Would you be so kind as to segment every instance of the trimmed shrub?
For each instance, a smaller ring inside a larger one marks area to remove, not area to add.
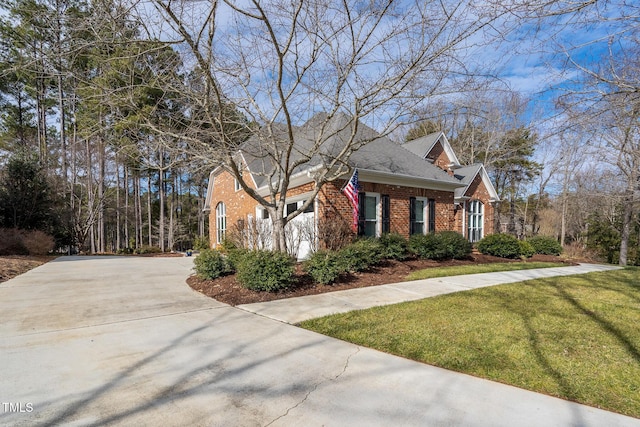
[[[346,246],[338,252],[340,259],[343,264],[345,271],[356,272],[367,270],[371,266],[382,260],[383,246],[375,239],[364,238],[356,241]]]
[[[150,254],[161,253],[161,249],[159,247],[144,245],[134,250],[134,254]]]
[[[230,272],[230,269],[227,260],[218,251],[210,249],[206,249],[201,251],[199,255],[194,260],[195,271],[199,277],[210,280],[215,279]]]
[[[533,256],[536,252],[534,248],[529,242],[525,241],[519,241],[520,249],[520,256],[523,258],[529,258]]]
[[[441,241],[441,245],[446,249],[447,258],[462,259],[468,258],[472,251],[472,244],[460,233],[453,231],[443,231],[435,234],[437,235]]]
[[[561,245],[555,238],[548,236],[535,236],[526,240],[533,248],[536,254],[551,255],[560,255],[563,249]]]
[[[425,235],[421,234],[415,234],[410,236],[408,243],[409,251],[420,258],[425,259],[433,259],[435,260],[444,258],[444,252],[440,246],[435,233],[430,233]]]
[[[382,247],[382,257],[388,259],[403,260],[407,258],[408,254],[408,243],[406,239],[399,234],[395,233],[389,234],[384,234],[379,238],[379,242]]]
[[[287,288],[291,284],[294,273],[294,261],[288,254],[280,252],[275,252],[262,250],[248,252],[241,257],[237,266],[237,280],[244,286],[249,289],[257,291],[266,291],[273,292]]]
[[[511,235],[505,234],[492,234],[485,237],[477,243],[477,249],[483,254],[506,258],[518,258],[521,254],[521,247],[517,238]]]
[[[201,251],[206,249],[210,249],[210,242],[208,237],[206,236],[203,236],[199,237],[194,238],[193,247],[194,250]]]
[[[250,252],[249,249],[230,247],[222,251],[226,258],[228,264],[228,268],[233,272],[237,271],[237,267],[240,263],[242,259],[246,254]]]
[[[326,285],[332,283],[337,280],[340,274],[345,273],[345,264],[339,253],[334,251],[318,251],[310,256],[304,263],[304,271],[310,275],[314,282]]]
[[[409,250],[419,258],[436,260],[455,259],[463,259],[469,256],[473,247],[461,234],[454,231],[444,231],[436,233],[430,233],[426,235],[417,234],[410,237],[409,242]]]

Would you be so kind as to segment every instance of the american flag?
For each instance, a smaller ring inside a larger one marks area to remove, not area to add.
[[[358,173],[357,169],[355,169],[352,176],[345,186],[342,191],[347,197],[350,201],[353,207],[353,221],[352,226],[354,231],[358,229],[359,211],[359,196],[358,192],[359,188],[358,179]]]

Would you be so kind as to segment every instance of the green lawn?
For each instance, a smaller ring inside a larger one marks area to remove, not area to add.
[[[535,280],[450,294],[428,299],[331,316],[303,322],[303,327],[354,343],[445,368],[509,384],[640,418],[640,268]]]
[[[550,262],[514,262],[510,263],[496,263],[442,267],[428,268],[411,273],[406,280],[415,280],[449,276],[493,272],[498,272],[542,268],[561,267],[567,266],[567,264]]]

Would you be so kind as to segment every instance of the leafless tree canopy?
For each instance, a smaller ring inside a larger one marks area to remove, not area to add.
[[[513,25],[512,19],[523,6],[516,2],[400,1],[353,2],[320,0],[183,2],[154,0],[155,11],[150,11],[146,4],[137,5],[141,14],[146,14],[148,36],[174,45],[184,65],[193,71],[189,80],[173,80],[174,91],[188,98],[191,106],[182,119],[185,124],[177,129],[155,128],[187,139],[194,152],[224,165],[241,181],[241,167],[235,154],[245,136],[258,138],[260,150],[249,154],[262,158],[270,157],[269,196],[263,197],[242,182],[243,190],[271,211],[274,222],[282,218],[290,178],[296,169],[320,152],[332,133],[348,131],[351,135],[327,162],[325,172],[316,176],[316,192],[324,183],[342,177],[348,170],[347,162],[352,152],[368,141],[359,137],[358,126],[363,123],[386,135],[407,120],[431,97],[462,91],[474,75],[483,71],[469,59],[482,46],[502,35]],[[317,123],[317,140],[303,153],[295,154],[294,130],[319,112],[324,113],[324,123]],[[350,118],[342,130],[329,124],[338,114]],[[275,224],[274,230],[283,230],[287,217],[282,224]],[[252,146],[244,144],[242,150],[252,150]]]

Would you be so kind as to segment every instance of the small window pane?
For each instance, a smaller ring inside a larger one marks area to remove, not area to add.
[[[368,221],[365,223],[364,230],[364,235],[370,237],[376,237],[376,222],[372,221]]]
[[[415,221],[418,222],[424,222],[424,200],[416,200],[414,205],[415,207]]]
[[[288,203],[286,207],[286,215],[288,215],[295,211],[297,208],[297,202],[292,202],[294,203]]]
[[[377,214],[376,197],[374,196],[365,196],[365,219],[368,220],[376,220]]]

